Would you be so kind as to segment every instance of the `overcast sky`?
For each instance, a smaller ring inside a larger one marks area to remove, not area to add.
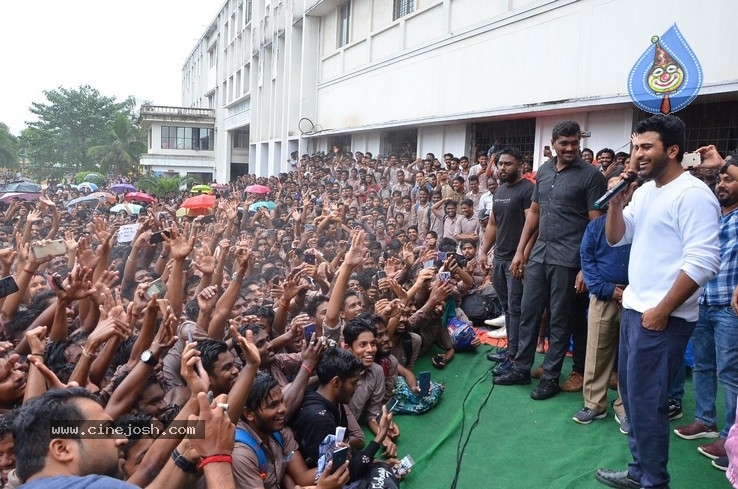
[[[0,121],[8,125],[12,133],[18,135],[34,117],[28,110],[32,102],[42,102],[46,100],[42,92],[60,87],[75,88],[87,84],[100,91],[102,95],[114,97],[120,101],[132,94],[140,102],[147,100],[159,105],[181,105],[181,67],[223,4],[224,0],[128,0],[121,2],[105,0],[3,0],[0,12],[0,45],[2,49],[2,68],[0,76]]]

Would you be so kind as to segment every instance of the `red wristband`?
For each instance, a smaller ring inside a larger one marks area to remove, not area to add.
[[[203,458],[199,464],[199,469],[203,469],[207,464],[214,463],[232,463],[232,456],[228,454],[220,454],[218,455],[213,455]]]
[[[308,373],[311,377],[312,375],[312,371],[307,365],[303,364],[300,366],[305,369]]]

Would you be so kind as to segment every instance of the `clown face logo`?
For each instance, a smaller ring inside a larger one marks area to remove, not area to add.
[[[654,92],[661,93],[666,93],[674,91],[681,85],[684,79],[684,74],[682,68],[675,63],[670,63],[665,66],[658,66],[654,67],[649,76],[648,81],[649,86]]]

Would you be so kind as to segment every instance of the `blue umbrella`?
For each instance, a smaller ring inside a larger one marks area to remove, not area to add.
[[[276,208],[276,206],[275,202],[269,201],[262,201],[251,204],[249,207],[249,211],[254,211],[262,207],[272,210]]]
[[[79,189],[87,189],[93,192],[97,191],[99,187],[95,184],[90,182],[83,182],[76,187]]]

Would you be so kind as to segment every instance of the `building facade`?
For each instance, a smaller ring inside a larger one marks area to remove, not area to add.
[[[690,146],[711,142],[724,151],[738,146],[738,42],[730,33],[732,0],[688,2],[621,0],[226,0],[191,53],[182,70],[182,106],[211,110],[214,120],[213,180],[224,181],[245,173],[267,175],[290,170],[289,154],[327,151],[334,145],[354,151],[371,151],[374,155],[406,152],[469,155],[500,140],[531,154],[537,167],[553,126],[559,119],[576,119],[591,135],[583,140],[583,146],[628,151],[633,122],[648,116],[632,103],[627,88],[629,72],[655,35],[661,35],[676,23],[702,65],[702,88],[697,98],[679,114],[688,125]]]

